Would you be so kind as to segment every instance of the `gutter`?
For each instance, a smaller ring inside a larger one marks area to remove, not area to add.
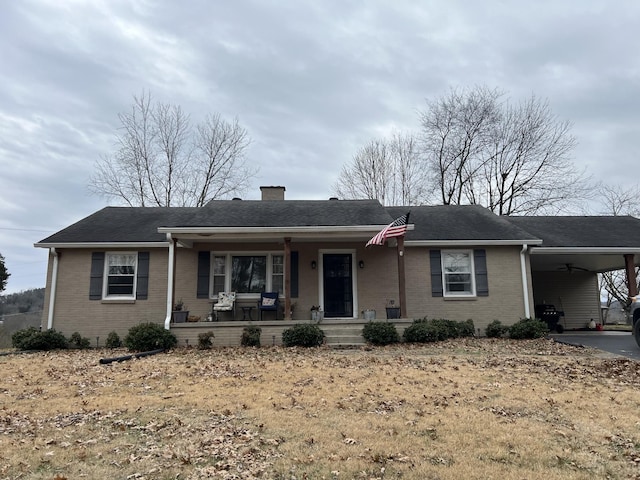
[[[170,233],[167,233],[168,247],[168,265],[167,288],[167,294],[166,315],[164,325],[165,330],[170,330],[170,324],[172,316],[173,302],[174,280],[175,251],[175,242]]]
[[[531,314],[530,312],[529,297],[529,288],[527,279],[526,260],[526,254],[528,250],[528,246],[525,242],[520,253],[520,258],[522,281],[523,292],[524,300],[524,304],[525,318],[530,318]]]
[[[53,262],[51,282],[50,292],[49,305],[47,320],[47,329],[49,330],[53,328],[54,312],[55,306],[55,302],[57,286],[58,267],[59,259],[59,255],[55,248],[50,248],[50,254],[53,255]]]

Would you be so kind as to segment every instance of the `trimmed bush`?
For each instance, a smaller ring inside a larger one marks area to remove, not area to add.
[[[124,338],[124,344],[130,351],[149,351],[159,349],[169,349],[177,345],[177,339],[174,334],[167,330],[161,325],[154,323],[141,323],[129,329],[128,335]]]
[[[450,338],[467,337],[471,337],[475,335],[475,326],[471,319],[458,322],[445,319],[434,319],[430,320],[425,318],[416,320],[404,331],[403,338],[406,342],[415,343],[427,343],[445,340]]]
[[[31,326],[30,328],[17,331],[12,336],[12,343],[15,348],[22,350],[43,350],[68,349],[68,342],[65,336],[61,333],[53,329],[41,331]]]
[[[108,335],[107,337],[105,346],[112,349],[116,348],[120,348],[122,346],[122,342],[119,336],[116,331],[111,331]]]
[[[318,325],[312,324],[297,324],[292,327],[284,330],[282,334],[283,345],[287,347],[299,346],[304,347],[313,347],[322,345],[324,341],[324,332]]]
[[[75,332],[71,335],[70,340],[70,342],[71,346],[77,348],[82,349],[86,349],[90,348],[90,339],[86,337],[82,337],[79,332]]]
[[[542,338],[547,336],[549,332],[547,324],[537,319],[527,318],[528,319],[523,319],[509,327],[509,337],[512,339],[529,339]]]
[[[472,319],[467,319],[469,320],[457,322],[458,332],[459,337],[475,337],[475,326]]]
[[[215,336],[213,331],[209,331],[207,332],[203,332],[198,335],[198,349],[202,350],[211,349],[213,345],[213,339]]]
[[[442,331],[431,322],[426,319],[413,320],[415,321],[410,326],[406,328],[403,334],[403,338],[405,342],[414,343],[429,343],[443,340],[447,337],[442,335]]]
[[[495,320],[488,324],[485,330],[486,336],[490,338],[498,338],[502,337],[509,332],[509,327],[505,326],[498,320]]]
[[[261,342],[260,340],[262,328],[252,325],[244,327],[241,339],[241,345],[247,347],[261,347]]]
[[[363,327],[362,334],[366,341],[375,345],[386,345],[399,342],[400,338],[396,328],[392,323],[381,321],[373,322],[375,321],[371,321]]]

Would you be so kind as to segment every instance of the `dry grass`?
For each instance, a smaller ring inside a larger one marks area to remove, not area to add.
[[[598,357],[594,350],[580,349],[543,340],[519,342],[481,339],[452,341],[425,347],[408,346],[342,351],[336,350],[251,349],[181,350],[127,362],[99,366],[99,357],[114,355],[110,351],[62,352],[0,357],[0,479],[75,479],[326,478],[393,478],[428,479],[492,478],[511,479],[538,478],[553,479],[640,478],[640,363],[628,360]]]

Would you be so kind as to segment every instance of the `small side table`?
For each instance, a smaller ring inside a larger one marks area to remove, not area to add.
[[[250,306],[241,306],[241,307],[243,315],[242,321],[247,320],[247,315],[249,316],[248,320],[252,321],[252,310],[256,307]]]

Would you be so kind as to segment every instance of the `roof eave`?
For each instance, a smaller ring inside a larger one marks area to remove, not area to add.
[[[478,239],[456,240],[449,240],[443,239],[441,240],[405,240],[405,246],[420,247],[443,246],[441,245],[452,246],[475,246],[479,245],[490,246],[519,246],[526,245],[533,246],[542,244],[542,240],[536,239],[503,240],[493,239]]]
[[[35,243],[33,247],[42,248],[100,248],[98,249],[107,248],[159,248],[168,247],[169,243],[165,241],[160,242],[53,242],[49,243],[41,242]]]

